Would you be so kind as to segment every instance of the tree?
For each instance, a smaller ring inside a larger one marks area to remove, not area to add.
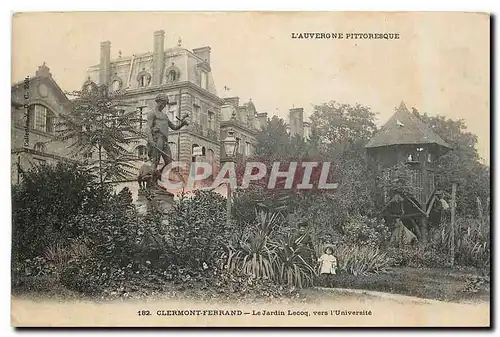
[[[314,112],[310,118],[312,122],[312,131],[311,142],[315,144],[324,159],[334,162],[336,168],[335,179],[339,182],[339,186],[332,198],[331,203],[336,205],[337,209],[335,216],[337,221],[343,222],[349,216],[356,213],[365,214],[371,214],[374,205],[372,198],[373,179],[367,165],[364,146],[374,134],[376,130],[375,118],[376,114],[368,107],[358,104],[354,106],[333,101],[314,106]]]
[[[30,170],[22,173],[22,182],[12,187],[13,249],[14,257],[30,258],[42,254],[49,245],[57,243],[62,243],[77,237],[81,234],[78,229],[68,225],[71,218],[79,214],[94,214],[99,209],[104,208],[111,195],[110,188],[101,188],[95,182],[95,177],[74,164],[60,163],[54,165],[45,165],[35,166]]]
[[[375,115],[369,108],[359,105],[352,106],[332,101],[314,106],[314,112],[311,117],[312,125],[311,135],[307,140],[297,137],[290,138],[286,131],[286,123],[277,117],[273,117],[268,124],[257,137],[256,154],[261,162],[270,159],[283,162],[282,166],[284,171],[290,161],[300,161],[330,162],[330,176],[327,182],[339,182],[338,189],[314,193],[306,190],[294,191],[289,189],[286,193],[290,196],[287,209],[312,224],[319,235],[339,231],[343,222],[351,215],[356,214],[371,215],[373,210],[373,202],[371,198],[371,189],[374,185],[366,164],[364,146],[371,137],[376,129],[375,122]],[[242,193],[239,209],[246,219],[250,217],[254,207],[244,207],[250,204],[244,197],[276,200],[275,191],[265,191],[266,180],[264,177],[264,189],[257,190],[247,194]],[[317,170],[312,173],[311,181],[317,181],[321,170]],[[297,181],[300,182],[303,171],[297,170]]]
[[[454,149],[439,158],[436,167],[436,188],[451,193],[451,189],[452,183],[457,183],[457,212],[462,215],[477,215],[477,203],[476,199],[478,196],[484,205],[487,205],[490,197],[490,168],[479,161],[480,157],[477,150],[477,136],[467,131],[467,127],[464,120],[454,120],[440,116],[431,116],[426,113],[424,114],[419,114],[422,121],[428,125]]]
[[[285,121],[277,116],[273,116],[262,130],[256,135],[257,141],[254,154],[255,157],[266,158],[271,161],[288,160],[299,160],[310,155],[310,143],[308,142],[302,137],[298,135],[292,137],[288,134]]]
[[[344,104],[333,101],[314,106],[314,111],[311,117],[313,134],[313,139],[320,147],[321,152],[333,158],[340,156],[347,151],[361,151],[366,143],[373,135],[376,130],[375,117],[375,113],[368,107],[358,104],[354,105]]]
[[[87,158],[85,162],[86,166],[92,173],[96,173],[102,186],[105,181],[110,181],[129,178],[134,167],[131,163],[132,157],[126,147],[133,139],[133,137],[142,136],[135,128],[136,119],[134,110],[127,112],[122,109],[127,105],[122,101],[124,93],[118,92],[109,93],[105,86],[99,87],[90,85],[83,90],[72,92],[68,94],[76,98],[72,100],[72,113],[61,115],[61,120],[58,124],[57,139],[64,141],[71,141],[72,156],[79,157],[97,152],[98,156],[94,159]]]

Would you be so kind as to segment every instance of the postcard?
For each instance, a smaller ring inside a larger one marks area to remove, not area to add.
[[[13,14],[11,101],[11,195],[12,199],[11,326],[20,327],[487,327],[491,326],[490,145],[490,19],[489,13],[445,12],[26,12]]]

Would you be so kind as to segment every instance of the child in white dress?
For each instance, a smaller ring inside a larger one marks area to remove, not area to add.
[[[320,270],[320,278],[325,286],[333,286],[333,277],[336,273],[337,265],[337,258],[333,254],[333,249],[330,247],[326,247],[322,256],[318,259]]]

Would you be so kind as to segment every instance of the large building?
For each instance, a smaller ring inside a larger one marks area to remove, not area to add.
[[[111,58],[111,43],[107,41],[101,43],[100,56],[100,63],[89,68],[87,81],[93,82],[99,85],[108,85],[110,90],[123,90],[126,94],[124,99],[128,106],[132,106],[142,118],[137,127],[144,129],[147,111],[155,107],[154,98],[160,93],[166,94],[169,98],[170,104],[167,108],[170,119],[175,123],[177,119],[186,114],[190,115],[190,125],[178,131],[171,131],[169,138],[169,142],[174,159],[181,162],[204,161],[212,163],[216,172],[220,157],[220,114],[223,101],[217,94],[212,73],[210,60],[211,48],[206,46],[195,49],[191,51],[181,47],[179,42],[177,46],[166,48],[164,44],[165,36],[164,31],[155,31],[153,38],[153,52],[135,54],[130,56],[122,56],[119,52],[116,58]],[[146,155],[146,139],[137,139],[129,150],[136,153],[139,159]],[[197,156],[198,150],[201,155]]]
[[[83,159],[79,154],[72,155],[66,143],[55,141],[55,129],[59,114],[70,112],[71,103],[63,91],[53,79],[49,69],[44,63],[36,72],[35,76],[27,78],[21,82],[13,84],[11,88],[11,175],[13,184],[19,182],[21,171],[30,169],[33,165],[44,163],[51,164],[63,160],[69,161]]]
[[[133,109],[137,114],[137,128],[145,131],[147,111],[155,108],[154,98],[160,93],[168,95],[170,103],[166,110],[174,124],[182,116],[189,114],[190,125],[178,131],[170,130],[169,143],[174,160],[186,163],[203,161],[212,164],[214,176],[218,172],[221,160],[225,155],[222,143],[229,131],[233,131],[239,142],[236,155],[238,160],[244,160],[253,154],[257,132],[268,122],[267,113],[259,113],[251,100],[241,103],[239,97],[220,98],[217,93],[211,67],[211,47],[205,46],[191,50],[183,48],[180,42],[175,46],[164,46],[165,36],[164,31],[156,31],[153,35],[153,52],[139,53],[129,56],[122,56],[120,51],[112,58],[111,41],[100,42],[100,62],[88,68],[86,77],[82,82],[82,89],[89,85],[107,86],[111,92],[119,90],[124,94],[125,109]],[[68,143],[55,141],[55,126],[61,113],[71,113],[71,102],[54,80],[46,64],[40,66],[35,76],[12,86],[12,172],[13,182],[19,181],[18,168],[27,169],[37,162],[51,163],[63,160],[84,160],[86,156],[97,156],[97,153],[71,155],[68,149]],[[299,134],[307,136],[308,131],[307,122],[303,122],[303,108],[290,109],[290,134]],[[145,139],[135,138],[129,145],[129,151],[137,157],[137,170],[147,155]],[[136,196],[138,185],[131,176],[130,181],[121,182],[116,188],[129,187]]]

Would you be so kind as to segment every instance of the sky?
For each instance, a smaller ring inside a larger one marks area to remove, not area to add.
[[[478,150],[485,163],[489,164],[490,140],[490,81],[489,18],[486,14],[468,13],[385,13],[352,12],[278,13],[250,12],[220,13],[82,12],[78,13],[40,13],[18,14],[13,18],[12,61],[12,83],[32,74],[45,61],[59,85],[65,90],[79,89],[85,80],[87,67],[99,63],[100,41],[111,41],[111,58],[116,58],[121,50],[122,57],[153,50],[153,35],[155,30],[164,30],[166,34],[165,48],[174,47],[180,37],[183,47],[188,49],[211,46],[211,67],[219,96],[240,96],[240,103],[252,99],[258,111],[287,118],[288,108],[303,107],[307,116],[311,113],[313,105],[333,100],[343,103],[367,105],[375,112],[380,126],[389,118],[401,101],[431,115],[441,115],[454,119],[464,119],[470,131],[478,136]],[[400,38],[396,40],[328,39],[292,39],[291,34],[300,32],[347,33],[398,33]],[[226,92],[224,86],[231,88]]]

